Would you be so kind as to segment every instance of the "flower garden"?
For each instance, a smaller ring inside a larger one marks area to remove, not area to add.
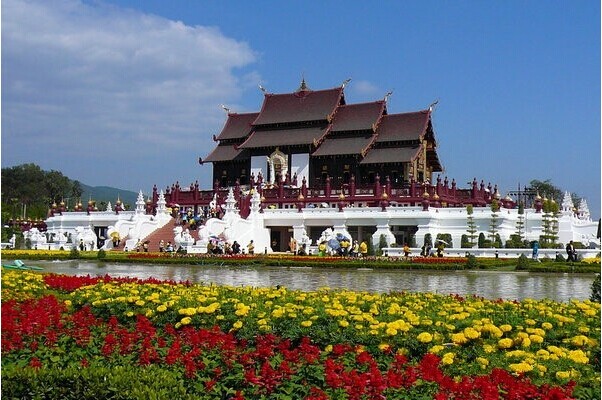
[[[115,399],[152,398],[199,399],[600,399],[600,304],[589,301],[556,302],[547,300],[508,301],[421,293],[397,293],[379,294],[320,288],[309,293],[281,288],[232,287],[125,278],[68,276],[20,271],[2,271],[2,393],[6,398]]]

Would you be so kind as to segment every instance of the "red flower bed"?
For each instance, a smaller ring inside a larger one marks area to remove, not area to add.
[[[71,292],[81,287],[85,286],[111,282],[118,283],[134,283],[143,284],[147,283],[154,284],[180,284],[188,286],[192,284],[190,281],[178,282],[171,280],[162,280],[152,277],[144,279],[125,277],[112,277],[108,275],[97,277],[91,277],[90,275],[82,276],[71,276],[55,274],[45,274],[43,279],[45,284],[50,288],[67,292]]]
[[[119,364],[158,365],[171,370],[180,371],[189,380],[201,382],[204,392],[219,395],[227,387],[241,389],[234,398],[261,398],[280,393],[288,393],[292,390],[303,392],[306,399],[387,399],[403,393],[431,393],[435,399],[571,399],[574,383],[562,387],[545,385],[538,387],[527,378],[496,369],[484,376],[464,376],[456,380],[442,372],[439,356],[428,354],[416,362],[410,362],[406,357],[385,351],[373,353],[345,344],[334,345],[331,352],[324,351],[305,338],[297,342],[271,334],[257,335],[252,343],[218,329],[199,329],[188,325],[176,331],[171,325],[155,326],[146,317],[138,315],[131,326],[123,326],[114,316],[105,321],[94,316],[88,306],[72,313],[52,295],[20,302],[9,301],[2,304],[2,364],[24,360],[34,369],[59,368],[70,365],[85,367],[90,365],[88,360],[94,358],[96,363]]]

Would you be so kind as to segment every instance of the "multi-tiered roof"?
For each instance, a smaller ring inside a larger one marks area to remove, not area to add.
[[[436,143],[431,120],[432,109],[400,114],[388,114],[386,99],[366,103],[346,104],[344,94],[344,85],[326,90],[310,90],[304,80],[295,92],[282,94],[264,93],[264,100],[260,111],[255,113],[228,113],[228,118],[220,134],[214,138],[219,144],[202,162],[213,162],[217,170],[232,162],[249,163],[252,156],[260,154],[268,155],[274,148],[289,154],[298,153],[308,153],[311,160],[338,157],[344,157],[354,162],[353,175],[362,174],[363,168],[377,168],[378,175],[387,176],[387,164],[406,164],[406,176],[431,180],[432,174],[443,170],[436,151]]]

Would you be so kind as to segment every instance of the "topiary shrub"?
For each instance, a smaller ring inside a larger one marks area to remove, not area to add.
[[[515,269],[518,270],[527,270],[529,266],[529,261],[528,257],[524,254],[521,254],[517,261],[517,265]]]

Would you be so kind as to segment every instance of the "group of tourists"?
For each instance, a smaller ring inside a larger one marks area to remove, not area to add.
[[[368,254],[368,246],[366,241],[358,242],[358,240],[354,240],[352,244],[348,238],[344,238],[338,242],[338,245],[325,240],[319,243],[318,248],[318,256],[325,256],[360,257],[366,257]]]

